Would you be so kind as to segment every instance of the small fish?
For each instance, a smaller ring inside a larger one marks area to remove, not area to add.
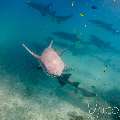
[[[91,9],[96,10],[97,8],[97,6],[93,5],[92,4]]]
[[[81,18],[82,17],[85,16],[85,13],[80,13]]]

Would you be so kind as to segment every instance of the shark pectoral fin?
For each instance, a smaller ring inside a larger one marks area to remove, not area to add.
[[[23,47],[34,57],[38,59],[40,59],[40,56],[31,51],[25,44],[22,44]]]

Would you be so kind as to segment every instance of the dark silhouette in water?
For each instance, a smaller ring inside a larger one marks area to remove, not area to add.
[[[55,38],[50,36],[46,38],[45,37],[45,41],[47,41],[54,40],[54,41],[56,45],[57,46],[61,48],[63,50],[65,50],[69,51],[74,55],[79,55],[80,53],[80,49],[76,47],[76,49],[74,44],[68,44],[67,42],[56,40],[58,39],[53,39]],[[71,50],[71,48],[72,48],[72,49]],[[64,52],[65,51],[63,51],[63,52]]]
[[[75,88],[75,92],[78,93],[79,90],[81,94],[86,97],[94,97],[97,95],[95,93],[87,90],[88,89],[82,88],[78,85],[80,85],[80,82],[75,82],[69,79],[72,74],[70,73],[66,73],[68,74],[63,74],[60,76],[56,77],[59,83],[62,87],[66,85],[67,84],[68,84],[74,87]],[[42,67],[40,67],[39,68],[42,72]]]
[[[26,1],[25,3],[34,9],[35,9],[40,12],[42,16],[53,16],[55,13],[56,12],[52,10],[52,3],[47,4],[47,5],[40,3],[38,3],[30,1]]]
[[[91,9],[95,10],[98,9],[97,6],[93,5],[92,4]]]
[[[59,83],[60,83],[61,86],[64,86],[65,84],[69,84],[75,87],[75,88],[79,88],[78,87],[80,83],[78,82],[74,82],[70,80],[69,79],[72,74],[70,73],[66,74],[62,74],[59,78],[59,76],[55,78],[57,78]]]
[[[111,48],[110,42],[106,42],[101,39],[95,35],[91,35],[90,38],[90,40],[91,44],[92,44],[101,49],[104,49]]]
[[[89,22],[93,24],[106,30],[114,34],[120,34],[120,31],[114,28],[113,29],[113,24],[110,24],[104,21],[100,20],[89,20]]]
[[[56,15],[56,11],[54,9],[53,11],[52,5],[53,7],[52,3],[47,4],[47,5],[40,3],[33,2],[31,1],[27,1],[26,4],[33,8],[34,9],[35,9],[40,12],[42,16],[47,16],[51,17],[51,19],[57,22],[58,23],[59,23],[69,20],[72,16],[73,15],[61,16],[63,15],[59,16],[61,15]]]
[[[67,40],[73,42],[74,42],[80,41],[80,39],[78,35],[73,33],[63,32],[59,31],[61,32],[53,32],[53,36],[54,35],[62,39]]]
[[[90,51],[88,47],[90,43],[85,41],[81,39],[80,38],[80,42],[79,40],[78,42],[73,40],[74,41],[70,42],[70,44],[67,43],[70,41],[67,37],[66,41],[67,40],[69,41],[67,42],[61,40],[61,41],[56,39],[54,40],[54,37],[48,37],[44,40],[48,41],[53,40],[55,41],[55,44],[59,47],[66,50],[70,51],[72,54],[72,55],[76,55],[74,56],[79,55],[88,55],[88,50],[90,54]],[[82,47],[79,46],[79,42],[81,43],[80,44]],[[62,39],[64,39],[63,37]],[[76,46],[77,44],[78,46]]]
[[[90,43],[94,45],[98,48],[104,51],[107,50],[111,52],[119,53],[120,51],[113,47],[110,42],[107,42],[101,39],[95,35],[91,35],[90,38]]]
[[[52,20],[55,20],[58,24],[68,20],[72,18],[74,16],[72,15],[63,16],[59,15],[55,15],[51,17],[54,19]]]
[[[88,97],[94,97],[97,95],[93,92],[89,91],[86,89],[79,86],[79,84],[81,83],[72,81],[69,79],[72,74],[70,73],[68,74],[63,74],[62,76],[58,77],[57,78],[59,82],[61,85],[62,86],[66,85],[64,84],[69,84],[75,87],[76,89],[75,93],[76,91],[76,94],[79,90],[83,96]]]
[[[98,95],[93,92],[89,91],[88,90],[84,88],[78,87],[78,91],[79,89],[80,91],[81,92],[83,96],[88,97],[94,97]]]

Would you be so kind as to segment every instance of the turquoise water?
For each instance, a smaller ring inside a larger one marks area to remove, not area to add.
[[[70,19],[57,24],[56,20],[47,15],[42,16],[37,10],[28,6],[24,0],[1,0],[0,9],[0,80],[0,120],[120,120],[120,86],[119,88],[120,81],[120,31],[119,15],[120,11],[120,1],[104,0],[94,1],[96,0],[78,0],[74,1],[70,0],[53,0],[31,0],[34,2],[47,4],[52,2],[53,6],[53,9],[57,12],[54,14],[63,16],[72,15]],[[49,45],[50,40],[53,40],[53,47],[59,54],[62,50],[66,50],[61,57],[65,63],[71,69],[66,72],[73,74],[70,79],[80,82],[80,88],[84,89],[76,91],[74,87],[69,85],[66,85],[62,87],[56,79],[49,77],[42,71],[37,69],[38,63],[35,59],[24,50],[21,44],[24,43],[34,51],[39,54]],[[96,94],[98,96],[87,96],[85,91]],[[54,33],[63,32],[67,34],[66,36],[62,34],[56,35]],[[80,12],[84,14],[84,16],[80,16]],[[96,9],[90,8],[94,5]],[[76,41],[76,36],[80,40]],[[74,4],[72,7],[72,1]]]

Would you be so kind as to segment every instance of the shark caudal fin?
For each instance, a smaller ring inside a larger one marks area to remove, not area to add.
[[[25,44],[22,44],[23,47],[34,57],[38,59],[40,59],[40,56],[31,51]]]

